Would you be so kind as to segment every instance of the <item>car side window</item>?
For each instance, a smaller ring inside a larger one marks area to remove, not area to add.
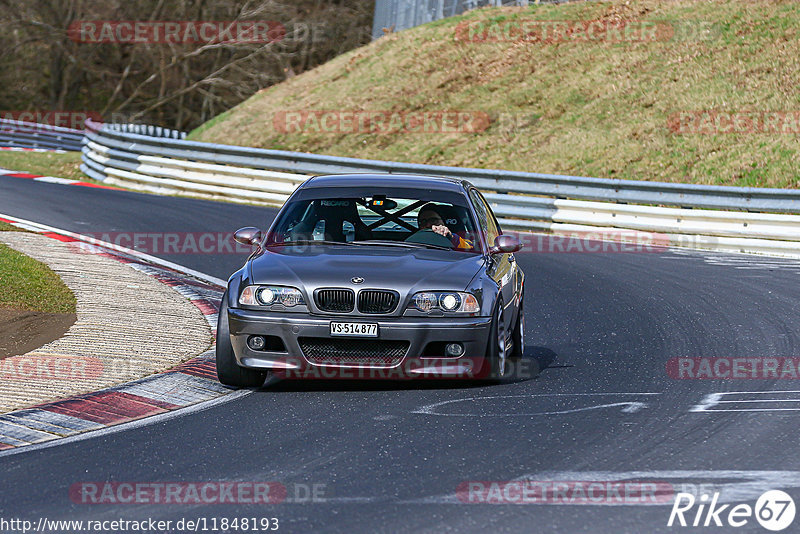
[[[490,243],[493,244],[494,240],[497,236],[502,234],[502,231],[493,212],[484,197],[479,193],[478,194],[480,199],[484,206],[487,213],[487,221],[489,229],[489,232],[492,237]]]
[[[474,189],[470,191],[470,196],[478,218],[478,222],[487,239],[488,246],[493,245],[497,236],[501,234],[496,221],[490,209],[478,192]]]

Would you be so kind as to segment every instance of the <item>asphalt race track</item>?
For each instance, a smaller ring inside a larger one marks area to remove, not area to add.
[[[800,503],[799,410],[798,382],[784,379],[676,380],[667,373],[667,361],[677,357],[800,357],[800,263],[747,256],[670,250],[652,253],[519,253],[517,257],[526,274],[526,359],[542,368],[537,377],[500,385],[478,385],[460,382],[280,382],[225,404],[166,421],[72,443],[1,457],[0,517],[90,520],[279,517],[280,531],[469,532],[723,532],[731,528],[668,527],[672,498],[660,505],[605,503],[493,504],[461,502],[456,490],[470,481],[644,481],[671,485],[676,492],[701,487],[736,497],[728,502],[752,503],[767,489],[783,489]],[[0,180],[0,212],[77,232],[229,232],[246,225],[267,226],[275,210],[187,199],[76,187],[8,178]],[[69,490],[74,483],[113,482],[277,481],[286,486],[290,502],[272,505],[83,504],[71,501]],[[170,254],[166,259],[224,279],[245,259],[233,254]],[[753,517],[739,532],[766,532]],[[316,484],[324,499],[308,502],[306,490]],[[800,518],[787,532],[800,530]]]

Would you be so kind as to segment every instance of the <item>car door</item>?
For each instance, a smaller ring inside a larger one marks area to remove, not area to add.
[[[503,298],[504,309],[504,316],[507,332],[514,315],[514,308],[516,304],[515,277],[516,266],[513,254],[505,253],[499,253],[491,256],[492,261],[486,273],[497,283]],[[497,236],[503,233],[490,207],[478,190],[470,189],[470,199],[476,212],[481,231],[486,235],[487,246],[492,247]]]

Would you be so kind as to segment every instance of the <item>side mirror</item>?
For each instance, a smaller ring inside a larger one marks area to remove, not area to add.
[[[236,231],[233,236],[235,241],[241,244],[252,246],[259,244],[262,238],[262,232],[258,228],[252,227],[245,227]]]
[[[509,235],[500,235],[496,237],[494,245],[490,250],[490,254],[505,253],[512,253],[520,250],[522,245],[516,237]]]

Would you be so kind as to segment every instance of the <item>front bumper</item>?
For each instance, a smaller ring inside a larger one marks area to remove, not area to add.
[[[231,342],[238,364],[242,367],[282,372],[288,377],[379,377],[373,373],[362,372],[379,369],[384,371],[383,378],[405,378],[418,376],[475,377],[482,367],[491,326],[491,317],[468,317],[464,318],[442,317],[425,318],[415,317],[314,316],[301,313],[281,314],[240,309],[228,309]],[[378,340],[394,340],[408,342],[408,349],[398,361],[380,365],[352,361],[345,363],[320,363],[304,354],[298,338],[338,341],[343,337],[330,335],[331,321],[378,323]],[[461,343],[465,351],[457,358],[453,358],[425,355],[424,350],[435,343]],[[253,335],[279,337],[286,351],[252,350],[246,341]]]

